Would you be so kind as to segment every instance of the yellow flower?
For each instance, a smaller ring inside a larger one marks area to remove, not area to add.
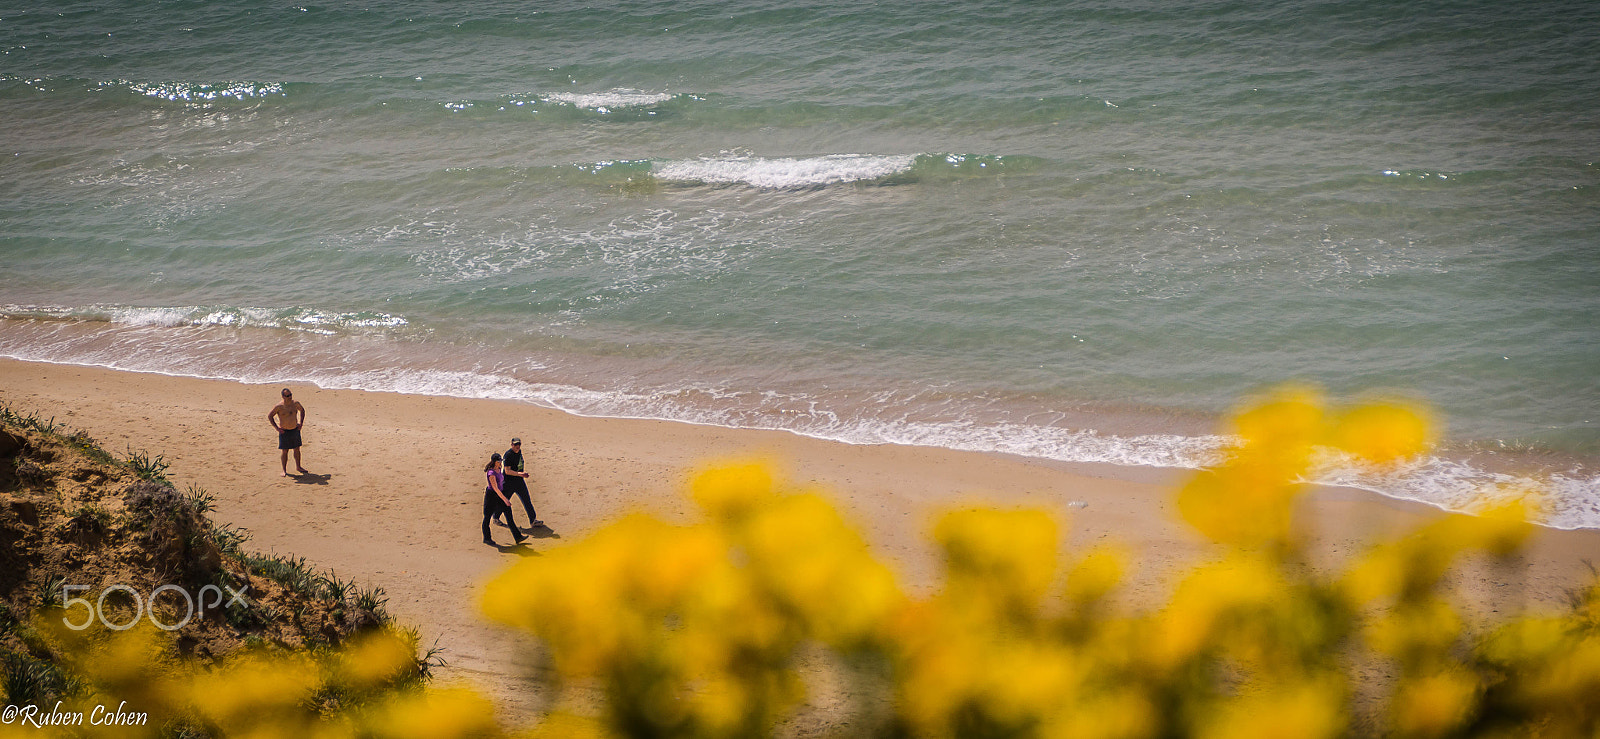
[[[1330,428],[1319,395],[1309,388],[1292,386],[1274,391],[1261,402],[1237,414],[1232,422],[1240,444],[1219,467],[1196,474],[1180,491],[1177,502],[1183,518],[1213,541],[1237,547],[1285,546],[1293,543],[1292,517],[1294,500],[1306,489],[1298,481],[1306,475],[1314,448],[1328,442],[1370,461],[1385,462],[1422,450],[1428,441],[1429,423],[1423,411],[1392,403],[1360,406],[1343,414]]]
[[[1221,468],[1197,473],[1180,491],[1177,498],[1179,511],[1186,521],[1213,541],[1237,547],[1255,548],[1288,540],[1291,533],[1293,502],[1302,489],[1286,471],[1267,465],[1256,464],[1248,459],[1235,461]]]
[[[395,739],[448,739],[470,737],[496,737],[501,735],[494,713],[494,707],[489,701],[471,690],[463,688],[443,688],[402,696],[380,708],[372,717],[370,728],[379,736]]]
[[[1507,503],[1481,505],[1476,514],[1446,514],[1425,525],[1409,536],[1377,546],[1362,556],[1343,576],[1342,584],[1345,593],[1354,603],[1363,604],[1386,598],[1419,599],[1431,593],[1461,553],[1470,549],[1480,549],[1500,557],[1509,556],[1519,550],[1533,529],[1525,519],[1522,500],[1514,499]]]
[[[231,732],[260,723],[263,718],[288,718],[323,682],[321,669],[305,654],[270,655],[262,654],[246,654],[197,675],[189,686],[188,702],[209,719]]]
[[[608,731],[603,723],[597,719],[568,712],[553,712],[543,716],[535,728],[523,735],[528,739],[608,739],[614,735]]]
[[[1523,618],[1501,626],[1482,645],[1481,652],[1488,660],[1505,666],[1522,668],[1539,665],[1556,657],[1570,647],[1569,632],[1571,625],[1566,618]]]
[[[1595,696],[1600,695],[1600,634],[1591,633],[1580,639],[1569,639],[1562,646],[1562,650],[1547,661],[1524,676],[1524,694],[1540,708],[1552,712],[1574,713],[1580,716],[1587,715],[1592,726],[1596,721],[1596,709]]]
[[[1400,604],[1369,623],[1366,629],[1366,640],[1376,651],[1408,661],[1427,660],[1446,654],[1460,636],[1463,628],[1463,621],[1453,605],[1437,597],[1419,601]]]
[[[753,702],[746,685],[726,674],[716,674],[698,682],[694,690],[678,699],[682,709],[686,710],[700,727],[703,736],[733,736],[749,715]]]
[[[1055,578],[1059,537],[1057,525],[1048,514],[1037,510],[995,510],[970,509],[947,512],[936,524],[934,536],[943,548],[950,588],[961,589],[963,597],[994,598],[997,606],[1030,609],[1037,605]]]
[[[767,464],[753,462],[741,464],[718,466],[703,472],[694,477],[690,484],[691,495],[695,502],[714,519],[725,521],[737,521],[761,506],[769,503],[775,492],[774,478]]]
[[[1472,509],[1470,516],[1451,517],[1450,522],[1441,524],[1442,536],[1458,537],[1466,546],[1481,549],[1493,555],[1503,557],[1512,555],[1521,548],[1534,529],[1528,519],[1530,515],[1529,505],[1534,493],[1523,491],[1509,491],[1498,499],[1488,498]]]
[[[1229,702],[1214,712],[1204,716],[1195,732],[1200,739],[1312,739],[1337,736],[1343,733],[1347,720],[1343,712],[1344,690],[1332,680],[1299,684],[1277,685]]]
[[[849,646],[879,634],[882,622],[903,598],[892,573],[872,555],[859,534],[845,523],[831,504],[818,495],[790,495],[751,517],[742,540],[754,578],[786,607],[799,614],[814,637],[836,646]]]
[[[1446,734],[1466,721],[1476,706],[1480,681],[1473,675],[1458,668],[1409,679],[1397,687],[1393,706],[1395,726],[1403,736],[1432,737]]]
[[[1142,645],[1153,661],[1163,669],[1169,669],[1215,645],[1214,630],[1220,619],[1229,614],[1258,612],[1273,607],[1290,596],[1282,575],[1271,563],[1259,557],[1239,555],[1222,562],[1193,569],[1180,585],[1166,609],[1155,618],[1153,637]]]
[[[975,665],[981,672],[985,683],[979,696],[993,715],[1003,723],[1026,725],[1051,713],[1065,697],[1073,694],[1083,678],[1083,667],[1069,650],[1043,642],[1019,639],[1002,641],[991,648],[983,663]]]
[[[1072,705],[1050,715],[1040,727],[1039,736],[1049,739],[1133,739],[1154,735],[1157,724],[1156,711],[1146,696],[1135,690],[1123,688],[1095,694],[1075,696],[1077,700]]]
[[[1081,605],[1101,600],[1120,583],[1125,568],[1124,563],[1126,557],[1124,553],[1110,546],[1100,546],[1092,550],[1077,561],[1069,570],[1066,580],[1066,596],[1071,602]]]
[[[1320,394],[1306,386],[1287,386],[1273,391],[1261,402],[1235,415],[1233,421],[1234,431],[1243,441],[1243,450],[1255,455],[1280,459],[1290,469],[1303,466],[1313,444],[1318,443],[1324,435],[1324,416]]]
[[[372,687],[397,678],[416,668],[415,655],[416,645],[401,635],[389,630],[372,631],[359,637],[343,647],[339,656],[338,665],[340,678],[357,688]]]
[[[1376,601],[1393,599],[1399,595],[1407,583],[1409,565],[1406,551],[1394,545],[1382,545],[1372,549],[1360,557],[1355,564],[1344,573],[1341,584],[1346,595],[1354,604],[1363,605]]]
[[[1383,464],[1420,453],[1426,449],[1431,440],[1431,422],[1425,410],[1395,402],[1364,405],[1344,413],[1338,418],[1329,435],[1329,440],[1333,445],[1369,462]]]

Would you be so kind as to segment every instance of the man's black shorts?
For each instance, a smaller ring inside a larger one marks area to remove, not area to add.
[[[302,444],[300,428],[280,431],[279,440],[279,449],[283,450],[300,448]]]

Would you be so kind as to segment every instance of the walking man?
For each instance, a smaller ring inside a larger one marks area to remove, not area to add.
[[[290,450],[293,450],[298,475],[310,474],[301,465],[301,429],[304,423],[306,412],[302,404],[294,400],[291,392],[287,387],[281,391],[282,401],[271,409],[268,416],[269,422],[278,433],[283,476],[291,476],[287,469],[287,464]]]
[[[508,498],[514,495],[520,498],[529,518],[529,528],[539,527],[544,523],[537,519],[534,508],[531,504],[530,493],[525,480],[531,475],[525,469],[520,437],[511,439],[511,447],[505,453],[503,459],[505,479],[504,492]]]

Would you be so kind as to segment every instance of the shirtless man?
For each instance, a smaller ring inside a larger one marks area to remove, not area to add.
[[[298,475],[310,474],[301,465],[301,435],[300,430],[303,425],[306,412],[303,405],[293,399],[291,391],[285,387],[281,393],[283,400],[269,411],[268,418],[269,422],[279,434],[279,446],[284,477],[291,476],[287,469],[289,451],[293,450]]]

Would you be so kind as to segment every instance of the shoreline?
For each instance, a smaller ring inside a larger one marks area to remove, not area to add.
[[[1205,559],[1211,548],[1173,513],[1172,487],[1187,471],[1112,466],[929,447],[847,444],[776,430],[737,429],[660,420],[586,417],[519,401],[458,398],[290,385],[307,409],[304,463],[319,479],[282,478],[267,411],[278,400],[276,386],[0,358],[0,401],[86,431],[114,453],[132,449],[163,456],[176,486],[199,485],[217,497],[214,518],[250,532],[252,550],[289,553],[389,593],[391,612],[449,650],[441,680],[473,679],[495,696],[508,716],[531,716],[545,698],[531,676],[538,668],[534,653],[512,634],[477,617],[477,587],[516,557],[480,544],[481,467],[491,452],[504,450],[512,436],[523,437],[535,507],[552,530],[527,542],[534,553],[586,534],[625,511],[642,510],[676,521],[693,516],[693,505],[681,494],[692,471],[716,459],[772,459],[780,478],[801,487],[821,487],[911,591],[925,591],[938,577],[938,561],[926,538],[935,510],[968,503],[1043,507],[1059,514],[1066,554],[1113,541],[1129,553],[1130,569],[1119,601],[1134,609],[1160,603],[1177,568]],[[1565,591],[1588,576],[1583,560],[1600,561],[1600,531],[1537,528],[1510,583],[1506,569],[1465,568],[1455,579],[1465,600],[1489,610],[1560,608]],[[1377,538],[1392,536],[1445,513],[1427,504],[1393,499],[1355,488],[1316,488],[1305,498],[1301,511],[1314,567],[1333,567]],[[495,528],[496,540],[508,544],[508,531]]]
[[[1101,403],[1088,398],[954,392],[879,377],[830,379],[809,368],[775,384],[732,365],[685,367],[644,357],[595,357],[558,351],[518,357],[515,361],[446,343],[379,340],[357,332],[209,323],[209,315],[199,323],[138,320],[82,323],[56,318],[0,317],[0,358],[253,384],[312,384],[323,388],[444,397],[510,400],[587,418],[665,421],[717,428],[783,431],[808,438],[854,445],[900,445],[999,454],[1133,470],[1148,468],[1194,470],[1214,463],[1227,438],[1216,431],[1227,415],[1185,408],[1182,402],[1161,405]],[[1600,530],[1600,459],[1551,448],[1506,449],[1492,440],[1445,437],[1434,451],[1392,475],[1330,457],[1312,476],[1318,484],[1348,486],[1453,511],[1470,510],[1476,491],[1508,486],[1542,486],[1552,490],[1545,524],[1554,528]],[[189,307],[137,309],[145,311],[201,310]],[[1114,476],[1143,478],[1139,472],[1114,472]]]
[[[697,420],[641,416],[589,414],[552,405],[539,399],[479,398],[439,394],[417,393],[391,389],[325,388],[308,381],[287,381],[289,385],[308,384],[320,391],[368,393],[423,398],[437,398],[519,404],[580,419],[652,422],[684,425],[722,431],[789,434],[802,439],[855,447],[887,446],[932,449],[955,453],[983,454],[1013,460],[1020,464],[1036,464],[1077,476],[1111,479],[1171,487],[1200,468],[1180,466],[1127,464],[1105,461],[1066,460],[1005,451],[960,449],[929,444],[893,442],[867,442],[826,436],[797,429],[777,427],[742,427]],[[230,383],[250,387],[277,387],[285,381],[251,381],[222,376],[185,374],[155,369],[125,369],[104,364],[25,359],[0,355],[0,362],[13,362],[136,374],[149,374],[172,379]],[[1401,507],[1417,504],[1445,513],[1458,513],[1434,502],[1390,496],[1374,489],[1351,485],[1312,483],[1319,488],[1330,490],[1346,490],[1365,495],[1372,495]],[[1569,530],[1559,527],[1540,524],[1548,529]]]
[[[478,379],[492,380],[485,394],[464,394],[437,387],[416,388],[326,384],[329,379],[349,380],[338,372],[326,377],[329,368],[299,367],[310,374],[299,379],[260,379],[223,374],[188,373],[153,367],[124,367],[86,359],[18,357],[0,352],[0,360],[256,386],[298,384],[330,390],[515,403],[578,418],[672,423],[718,430],[785,433],[819,442],[868,447],[899,446],[1001,456],[1047,464],[1075,474],[1162,483],[1209,466],[1228,437],[1216,428],[1226,420],[1226,413],[1213,416],[1190,411],[1081,408],[1058,412],[1092,426],[1033,426],[1001,421],[997,427],[980,422],[983,433],[973,438],[940,436],[949,421],[908,423],[908,429],[876,428],[870,418],[858,430],[825,430],[769,424],[742,425],[736,422],[752,409],[726,409],[730,418],[691,418],[695,409],[663,407],[660,415],[637,415],[625,409],[572,407],[610,395],[627,396],[619,391],[592,390],[542,379],[518,379],[492,371]],[[1375,475],[1369,470],[1332,463],[1310,484],[1323,488],[1347,488],[1405,504],[1418,503],[1450,514],[1472,509],[1470,491],[1506,486],[1539,485],[1555,490],[1576,485],[1583,489],[1551,498],[1556,503],[1543,527],[1561,530],[1600,530],[1600,510],[1587,504],[1600,480],[1583,470],[1588,461],[1562,452],[1540,451],[1521,461],[1502,453],[1446,440],[1438,453],[1428,455],[1424,463],[1398,476]],[[1037,433],[1059,433],[1067,439],[1034,438]],[[913,428],[920,425],[935,429],[932,437]],[[502,381],[527,394],[507,393]],[[1009,430],[1020,432],[1023,441],[1007,438]],[[1448,502],[1431,498],[1441,494],[1453,499]],[[446,370],[438,374],[457,375],[459,370]],[[401,373],[428,371],[410,367]],[[249,346],[232,347],[249,354]],[[717,417],[716,409],[699,409]],[[0,316],[0,328],[10,319]],[[1066,449],[1050,447],[1065,442]]]

